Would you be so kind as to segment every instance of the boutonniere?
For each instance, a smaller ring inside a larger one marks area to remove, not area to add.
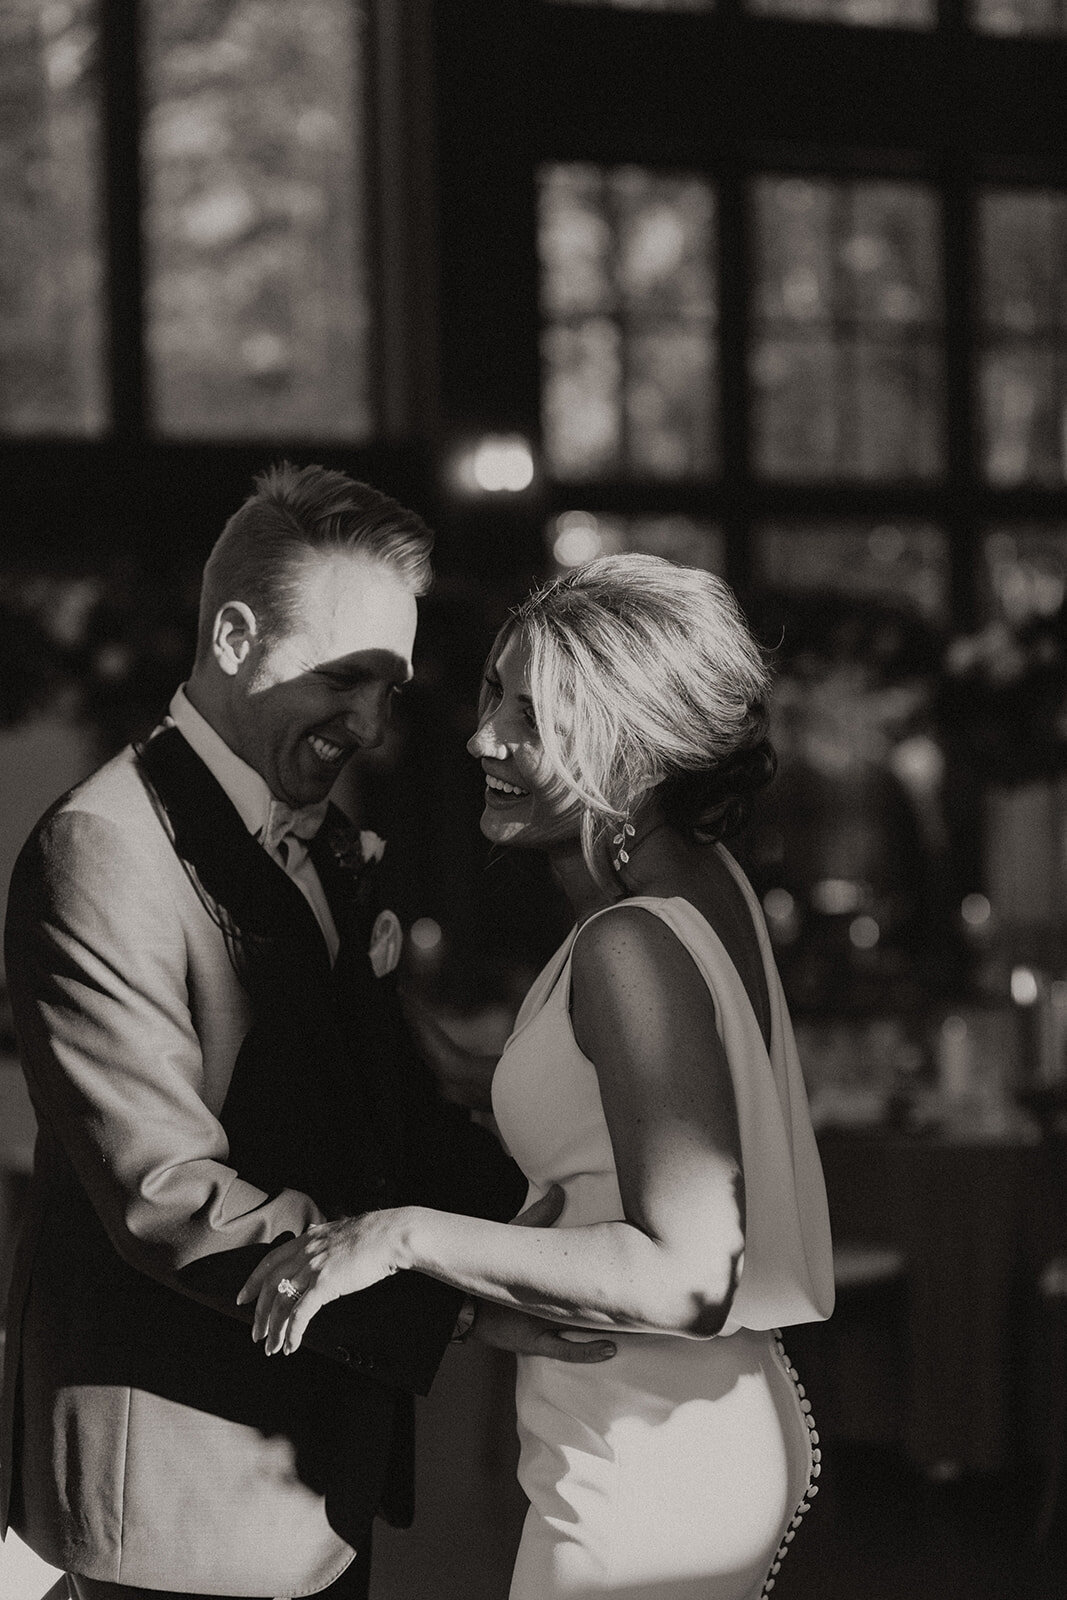
[[[348,893],[355,902],[366,909],[370,905],[374,870],[383,858],[387,842],[373,830],[357,830],[345,820],[329,819],[324,829],[325,839],[335,862],[345,879]],[[381,978],[394,971],[399,964],[403,943],[403,932],[398,916],[391,910],[383,910],[378,913],[370,933],[368,956],[375,976]]]
[[[387,842],[371,830],[357,830],[345,819],[329,816],[323,828],[325,841],[336,864],[345,878],[348,891],[364,899],[372,876],[372,870],[383,858]]]

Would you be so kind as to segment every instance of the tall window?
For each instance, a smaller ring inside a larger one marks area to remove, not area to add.
[[[717,388],[715,367],[714,196],[708,184],[690,175],[663,176],[634,167],[607,169],[577,164],[548,166],[541,170],[539,239],[544,371],[543,427],[546,455],[555,476],[570,481],[620,474],[668,480],[705,475],[714,465]]]
[[[105,426],[103,262],[100,204],[102,189],[99,161],[101,102],[96,6],[89,0],[43,6],[35,0],[18,0],[0,9],[0,208],[4,224],[0,236],[0,428],[8,433],[94,435]]]
[[[365,254],[364,141],[359,112],[363,97],[361,9],[342,0],[289,0],[206,7],[194,0],[154,0],[145,7],[147,108],[144,145],[147,340],[152,413],[161,431],[178,436],[364,438],[373,430],[369,335],[370,299]]]
[[[943,464],[943,408],[939,224],[936,197],[918,186],[898,183],[835,183],[799,178],[762,178],[754,182],[755,278],[750,372],[754,407],[754,460],[760,473],[785,480],[824,479],[888,480],[932,477]]]
[[[981,376],[984,469],[991,483],[1009,485],[1027,482],[1051,485],[1067,484],[1067,194],[1044,191],[995,190],[983,193],[980,203],[980,256],[982,325]]]
[[[236,0],[219,7],[188,0],[11,0],[0,11],[0,195],[5,224],[0,241],[0,432],[26,437],[106,437],[118,415],[125,429],[179,439],[368,440],[375,431],[374,296],[368,246],[366,4],[351,0]]]
[[[1053,616],[1064,602],[1067,491],[1067,168],[1053,135],[1067,96],[1067,58],[1054,40],[1040,59],[1026,38],[1063,32],[1061,0],[728,0],[692,5],[550,0],[526,6],[524,44],[535,67],[528,96],[516,80],[501,101],[525,131],[521,150],[500,172],[531,162],[538,259],[538,390],[526,414],[541,443],[544,560],[565,569],[603,550],[643,548],[724,571],[779,654],[784,756],[798,804],[817,793],[850,810],[849,869],[822,874],[831,885],[853,873],[849,909],[817,880],[794,884],[781,935],[843,916],[839,967],[878,992],[921,980],[914,954],[939,926],[948,950],[966,893],[982,889],[977,783],[951,767],[970,756],[939,724],[945,667],[987,623]],[[828,832],[788,855],[789,816],[761,842],[765,883],[834,846]],[[530,293],[506,244],[492,261],[516,293]],[[821,1004],[817,964],[805,1000]],[[524,383],[529,350],[511,368]],[[809,953],[797,932],[798,974]]]

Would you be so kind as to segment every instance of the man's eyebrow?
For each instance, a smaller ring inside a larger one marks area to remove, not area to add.
[[[332,680],[357,684],[374,678],[387,677],[398,684],[405,684],[413,678],[413,668],[409,665],[398,661],[392,671],[386,673],[365,663],[358,663],[347,665],[340,663],[332,665],[328,663],[319,665],[312,669],[316,674]]]
[[[361,664],[351,666],[325,664],[316,666],[313,670],[319,675],[337,680],[354,681],[364,680],[374,675],[368,666]]]

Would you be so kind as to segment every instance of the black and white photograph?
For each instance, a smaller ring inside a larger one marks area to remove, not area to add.
[[[0,1600],[1063,1600],[1067,1593],[1067,34],[1067,0],[0,0]]]

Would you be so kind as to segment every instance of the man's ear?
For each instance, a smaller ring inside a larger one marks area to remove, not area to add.
[[[242,665],[248,658],[259,635],[258,624],[254,613],[248,605],[241,601],[232,601],[224,604],[216,614],[212,635],[212,653],[221,670],[228,676],[236,676]]]

